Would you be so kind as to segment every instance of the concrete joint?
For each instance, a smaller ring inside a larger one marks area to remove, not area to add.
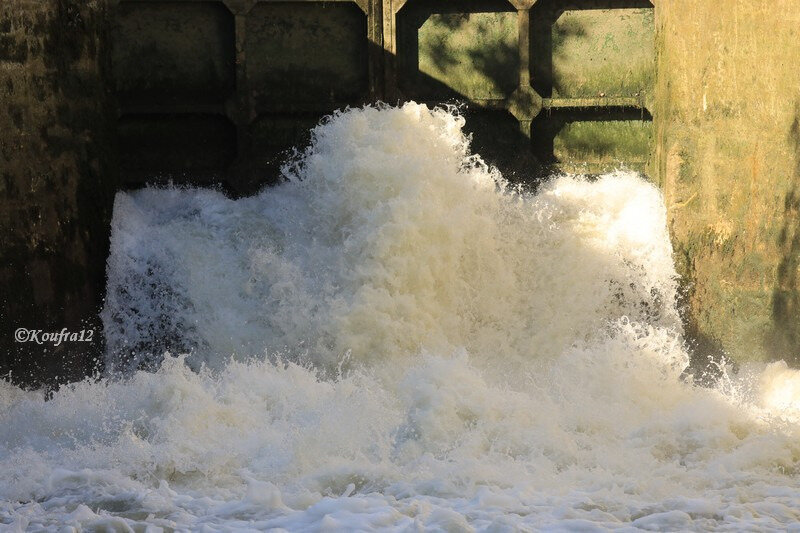
[[[529,85],[527,86],[521,86],[516,89],[509,98],[508,103],[508,110],[518,121],[529,121],[536,117],[541,112],[543,105],[543,98]]]

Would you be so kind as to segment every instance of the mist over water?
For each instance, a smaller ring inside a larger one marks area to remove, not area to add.
[[[233,201],[212,190],[146,189],[116,196],[104,322],[108,345],[108,378],[62,389],[49,401],[0,381],[0,523],[21,530],[100,527],[231,530],[520,530],[626,528],[653,529],[784,530],[800,520],[800,489],[796,486],[800,453],[800,374],[780,362],[723,376],[715,388],[697,387],[680,376],[688,363],[676,303],[677,284],[662,198],[657,188],[630,173],[617,172],[592,181],[573,176],[556,177],[532,193],[516,189],[474,155],[462,133],[463,119],[449,111],[410,103],[398,108],[365,108],[336,113],[313,131],[311,147],[285,168],[286,182],[252,197]]]

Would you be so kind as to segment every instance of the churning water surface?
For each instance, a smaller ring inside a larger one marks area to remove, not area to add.
[[[149,189],[117,194],[103,323],[109,343],[106,378],[62,389],[49,401],[0,381],[0,530],[248,530],[347,531],[380,529],[400,531],[681,530],[785,530],[800,520],[800,374],[780,362],[723,375],[716,387],[698,387],[681,375],[688,362],[676,306],[677,284],[662,198],[657,188],[624,171],[592,181],[570,176],[551,179],[534,194],[515,189],[469,151],[461,116],[409,103],[399,108],[363,108],[337,113],[314,130],[312,146],[286,168],[287,182],[253,197],[233,201],[212,190]]]

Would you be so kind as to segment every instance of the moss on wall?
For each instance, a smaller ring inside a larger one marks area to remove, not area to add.
[[[691,331],[700,341],[698,357],[721,349],[740,361],[783,358],[800,364],[800,287],[797,280],[800,261],[800,75],[796,60],[800,55],[800,11],[795,0],[730,0],[723,3],[671,0],[656,4],[658,79],[655,110],[658,180],[664,189],[679,267],[686,278]]]

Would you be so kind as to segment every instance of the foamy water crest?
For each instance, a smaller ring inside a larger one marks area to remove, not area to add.
[[[409,530],[720,529],[787,529],[800,519],[797,467],[800,459],[800,373],[781,363],[724,376],[717,388],[694,387],[682,374],[688,362],[676,306],[677,284],[662,198],[657,188],[630,173],[617,172],[592,181],[573,176],[556,177],[532,193],[513,188],[469,150],[461,116],[411,103],[399,108],[363,108],[335,114],[314,130],[311,147],[285,168],[286,182],[252,197],[233,201],[212,190],[150,189],[117,194],[104,318],[109,377],[61,389],[50,401],[0,382],[0,528],[72,531],[88,528],[190,530]]]

